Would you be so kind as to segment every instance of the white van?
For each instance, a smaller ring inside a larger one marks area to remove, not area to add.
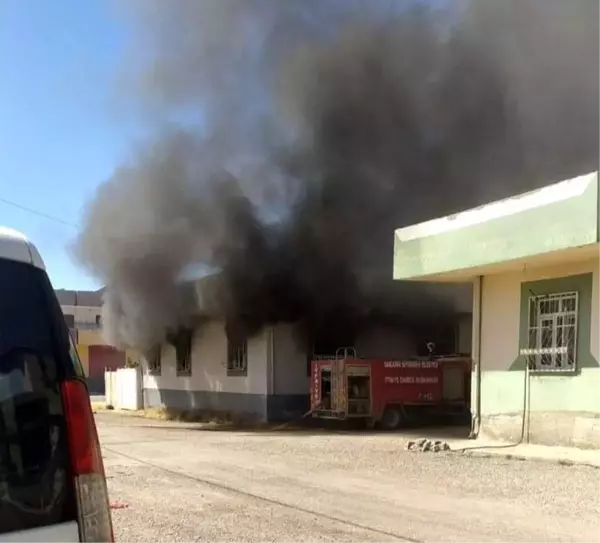
[[[0,542],[39,542],[114,541],[106,481],[98,437],[84,374],[42,259],[34,245],[23,234],[0,226]]]

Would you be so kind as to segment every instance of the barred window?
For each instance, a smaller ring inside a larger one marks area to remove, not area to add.
[[[532,371],[552,371],[563,372],[576,370],[577,340],[578,308],[578,292],[567,292],[538,296],[534,296],[529,299],[529,339],[527,347],[522,353],[527,356]]]
[[[247,349],[247,340],[237,341],[228,340],[227,375],[247,375],[248,364]]]
[[[146,358],[148,366],[148,373],[151,375],[161,375],[162,368],[161,359],[161,353],[162,349],[160,345],[155,347],[147,353]]]
[[[192,372],[192,343],[193,335],[191,331],[187,330],[184,330],[179,332],[175,341],[176,359],[176,372],[178,376],[190,376]]]

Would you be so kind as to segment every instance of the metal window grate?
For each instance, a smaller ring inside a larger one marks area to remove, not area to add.
[[[573,372],[576,368],[578,310],[578,292],[567,292],[538,296],[532,296],[529,300],[529,316],[528,321],[529,331],[527,348],[520,352],[527,357],[531,371]]]
[[[228,348],[227,371],[231,373],[247,373],[247,363],[248,359],[247,354],[247,341],[242,341],[244,342],[236,343],[228,342]]]
[[[181,331],[179,334],[175,343],[176,357],[176,370],[177,376],[190,376],[192,372],[192,339],[193,335],[191,331]]]
[[[148,366],[148,373],[151,375],[160,375],[162,370],[161,353],[162,349],[161,346],[157,346],[150,351],[147,355],[146,358]]]

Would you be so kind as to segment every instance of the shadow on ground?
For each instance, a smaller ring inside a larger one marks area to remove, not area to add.
[[[301,436],[331,434],[362,435],[368,436],[398,434],[412,434],[422,431],[443,439],[467,439],[470,429],[469,424],[464,420],[449,421],[440,417],[431,417],[407,422],[393,432],[366,428],[364,422],[359,420],[344,421],[312,418],[310,416],[282,423],[265,423],[233,416],[227,413],[191,412],[172,411],[163,409],[122,415],[137,419],[136,426],[142,426],[146,428],[166,428],[207,432],[233,432],[278,435]],[[116,416],[121,412],[113,411]]]
[[[407,424],[392,431],[387,431],[365,428],[364,426],[335,421],[318,421],[310,424],[292,423],[281,425],[265,425],[258,427],[230,424],[208,424],[203,427],[193,428],[199,431],[224,432],[258,433],[262,434],[299,436],[333,434],[360,435],[368,436],[396,434],[400,435],[404,433],[411,434],[423,431],[440,438],[455,439],[467,439],[471,428],[467,425],[440,425],[439,421],[430,421]]]

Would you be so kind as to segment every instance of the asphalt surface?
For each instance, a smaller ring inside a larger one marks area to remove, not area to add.
[[[507,541],[598,541],[600,529],[599,470],[583,466],[566,466],[542,462],[462,456],[456,453],[428,453],[404,451],[405,438],[400,434],[361,434],[314,432],[234,432],[212,431],[109,413],[97,414],[112,506],[116,541]]]

